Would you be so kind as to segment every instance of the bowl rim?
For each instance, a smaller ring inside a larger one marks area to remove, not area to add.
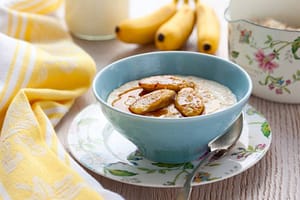
[[[198,52],[182,51],[158,51],[156,52],[150,52],[137,54],[120,59],[109,64],[104,67],[99,71],[98,71],[93,80],[92,85],[92,90],[94,95],[99,102],[106,107],[128,117],[136,118],[143,120],[149,120],[157,122],[175,122],[190,121],[202,119],[209,119],[226,112],[229,112],[237,106],[245,104],[248,100],[252,92],[253,84],[249,74],[242,67],[231,61],[227,59],[213,55]],[[180,118],[164,118],[149,116],[140,115],[123,111],[114,107],[107,103],[107,101],[102,98],[97,94],[96,87],[96,83],[99,78],[109,67],[114,65],[125,60],[130,59],[142,56],[151,55],[153,54],[191,54],[200,55],[206,57],[211,57],[214,59],[218,59],[224,62],[228,62],[234,67],[240,70],[244,74],[249,86],[248,90],[242,98],[238,101],[232,105],[226,108],[219,111],[204,115],[195,116]]]

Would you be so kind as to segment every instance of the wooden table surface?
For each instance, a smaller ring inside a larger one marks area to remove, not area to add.
[[[251,105],[264,115],[271,127],[272,133],[272,143],[270,149],[266,154],[259,162],[249,169],[233,177],[214,183],[193,187],[192,199],[215,200],[242,200],[246,199],[251,200],[293,200],[300,199],[300,104],[285,104],[268,101],[257,97],[251,96],[249,103]],[[112,62],[124,57],[144,52],[157,51],[153,45],[139,46],[132,44],[126,44],[117,40],[99,41],[85,41],[74,38],[74,41],[93,57],[99,70]],[[136,186],[126,184],[111,180],[88,171],[106,188],[121,194],[125,199],[132,200],[159,200],[174,199],[178,189],[167,188],[167,189]],[[58,136],[65,146],[68,127],[76,115],[84,108],[90,104],[96,101],[90,89],[86,94],[77,99],[74,105],[70,111],[56,128]],[[223,17],[224,10],[228,5],[228,0],[201,0],[213,6],[217,12],[222,23],[222,34],[221,43],[216,56],[227,58],[227,24]],[[151,11],[160,6],[170,1],[168,0],[130,0],[130,16],[135,17]],[[193,32],[186,45],[182,50],[193,51],[197,51],[195,32]]]

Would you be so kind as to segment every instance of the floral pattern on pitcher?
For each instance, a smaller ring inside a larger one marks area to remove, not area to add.
[[[289,61],[287,63],[292,63],[296,60],[300,60],[300,36],[291,41],[275,40],[271,35],[267,35],[265,40],[262,44],[265,46],[258,46],[255,40],[255,36],[252,31],[244,28],[238,27],[239,31],[239,38],[238,42],[241,44],[247,45],[255,50],[252,55],[246,54],[245,56],[248,61],[248,65],[256,65],[264,74],[264,78],[257,83],[262,86],[266,86],[270,90],[274,92],[279,95],[286,93],[291,94],[289,87],[299,81],[300,81],[300,70],[295,69],[295,72],[289,77],[279,76],[274,75],[274,73],[280,66],[280,59]],[[241,54],[239,51],[233,50],[230,53],[230,57],[234,60],[238,58]]]

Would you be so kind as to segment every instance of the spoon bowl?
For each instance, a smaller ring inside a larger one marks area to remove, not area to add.
[[[192,188],[192,180],[196,173],[203,164],[213,158],[217,159],[221,157],[233,147],[236,143],[240,137],[242,133],[243,125],[243,114],[241,114],[238,118],[228,130],[222,135],[217,137],[208,143],[208,152],[203,158],[194,168],[192,172],[188,175],[183,187],[180,191],[176,199],[177,200],[189,200]]]

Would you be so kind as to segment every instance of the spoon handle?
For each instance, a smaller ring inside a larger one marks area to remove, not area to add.
[[[189,200],[190,198],[191,193],[192,189],[192,181],[196,173],[202,165],[208,161],[215,155],[216,151],[211,151],[204,155],[202,160],[195,166],[193,170],[187,177],[183,187],[181,188],[177,197],[176,200]]]

